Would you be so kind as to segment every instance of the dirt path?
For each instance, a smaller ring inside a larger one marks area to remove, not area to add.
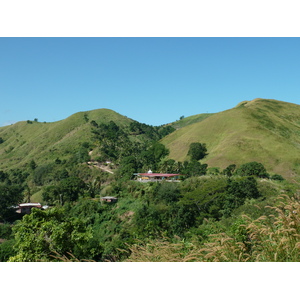
[[[102,164],[96,161],[91,160],[91,161],[88,162],[89,165],[100,169],[104,171],[109,173],[114,174],[114,173],[110,168],[109,166]],[[89,156],[91,156],[93,152],[93,151],[92,149],[89,153]]]
[[[111,167],[98,163],[100,162],[94,161],[89,161],[88,163],[89,165],[100,169],[104,171],[109,173],[114,174],[113,170],[112,172],[110,168]]]

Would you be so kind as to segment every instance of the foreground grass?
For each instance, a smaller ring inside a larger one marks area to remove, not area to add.
[[[197,261],[202,262],[296,262],[300,261],[300,198],[297,194],[295,197],[281,196],[282,201],[278,206],[272,207],[268,207],[275,213],[267,215],[264,215],[255,220],[250,219],[247,215],[243,216],[244,223],[239,226],[238,234],[234,235],[230,235],[227,233],[222,233],[211,235],[209,241],[202,246],[198,246],[194,243],[188,243],[184,241],[172,242],[167,239],[151,241],[147,243],[136,244],[130,247],[131,255],[126,261],[137,262],[193,262]]]

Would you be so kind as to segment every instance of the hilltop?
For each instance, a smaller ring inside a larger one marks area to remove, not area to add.
[[[194,142],[206,143],[209,155],[202,162],[207,164],[211,167],[219,167],[222,169],[231,164],[239,165],[251,161],[261,162],[271,172],[277,173],[287,178],[294,178],[300,175],[300,159],[298,158],[300,147],[300,106],[298,105],[277,100],[263,99],[258,98],[251,101],[243,101],[233,108],[219,113],[214,114],[203,120],[179,129],[162,139],[162,143],[170,150],[169,158],[179,161],[183,161],[189,158],[187,155],[190,144]]]

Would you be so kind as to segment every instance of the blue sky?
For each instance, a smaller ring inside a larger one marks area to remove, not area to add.
[[[217,112],[232,108],[243,100],[251,100],[257,97],[275,99],[300,104],[300,38],[233,37],[229,38],[184,37],[180,38],[149,37],[121,38],[91,37],[77,38],[9,38],[1,37],[0,42],[0,126],[20,121],[37,119],[41,121],[51,122],[63,119],[76,112],[102,108],[108,108],[135,120],[152,125],[161,125],[177,120],[183,115],[187,117],[196,114]]]

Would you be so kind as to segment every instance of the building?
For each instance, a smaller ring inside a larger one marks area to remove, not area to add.
[[[109,203],[113,203],[117,202],[117,198],[116,197],[108,196],[104,196],[106,197],[101,197],[101,201]]]
[[[18,213],[25,214],[29,214],[31,213],[31,209],[34,207],[35,208],[44,209],[42,205],[39,203],[22,203],[18,205],[16,212]]]
[[[143,182],[164,181],[179,182],[179,176],[181,176],[181,174],[177,174],[161,173],[154,173],[150,170],[146,173],[135,173],[133,174],[137,176],[137,180]]]

